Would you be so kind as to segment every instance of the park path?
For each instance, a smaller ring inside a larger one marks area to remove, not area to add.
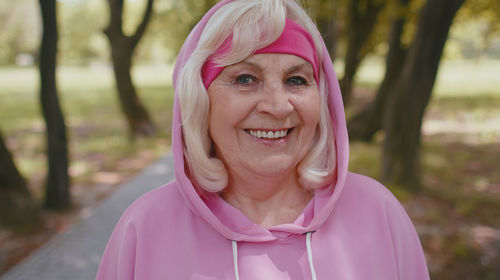
[[[88,218],[79,222],[66,232],[56,236],[26,259],[11,269],[0,278],[0,280],[85,280],[94,279],[100,259],[110,235],[117,221],[128,205],[144,193],[165,184],[173,179],[174,175],[172,156],[166,156],[149,166],[135,177],[124,183],[109,197],[103,203],[96,207]]]

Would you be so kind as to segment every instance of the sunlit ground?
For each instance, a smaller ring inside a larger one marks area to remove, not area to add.
[[[422,154],[424,191],[416,196],[398,186],[390,185],[390,189],[403,201],[421,236],[431,271],[437,279],[467,279],[467,275],[488,279],[499,276],[500,228],[500,175],[498,171],[500,151],[500,81],[497,77],[500,61],[449,61],[442,64],[433,96],[425,117]],[[141,139],[133,143],[129,141],[125,123],[119,109],[111,68],[105,65],[95,65],[89,68],[60,67],[58,71],[59,89],[70,138],[72,189],[75,206],[71,219],[112,192],[114,186],[169,151],[172,109],[171,66],[140,66],[135,68],[134,75],[139,94],[152,115],[158,130],[158,135],[150,139]],[[44,125],[38,101],[38,74],[36,68],[0,67],[0,127],[22,173],[28,180],[31,191],[40,200],[43,195],[43,180],[46,173],[44,147]],[[384,135],[378,133],[375,143],[351,143],[351,170],[377,178],[380,171],[380,143]],[[368,60],[359,71],[358,82],[348,115],[368,101],[383,73],[383,66],[376,60]],[[10,248],[0,248],[3,252],[14,254],[23,243],[22,237],[12,239],[12,234],[0,232],[0,240],[11,237]],[[61,223],[72,223],[54,214],[47,214],[46,228],[65,228]]]

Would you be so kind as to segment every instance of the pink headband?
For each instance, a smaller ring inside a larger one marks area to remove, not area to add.
[[[302,58],[307,61],[312,65],[316,82],[318,83],[319,66],[314,43],[312,36],[301,26],[290,19],[286,19],[284,30],[278,39],[269,45],[261,49],[257,50],[254,54],[271,53],[291,54]],[[202,78],[205,88],[208,88],[215,78],[223,71],[224,67],[219,67],[213,59],[209,58],[203,67],[202,72]],[[225,42],[222,47],[217,50],[214,56],[218,56],[229,51],[230,47],[230,41],[227,43]]]

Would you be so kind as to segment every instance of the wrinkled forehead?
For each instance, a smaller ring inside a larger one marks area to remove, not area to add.
[[[298,71],[303,71],[310,72],[312,76],[314,72],[313,67],[308,61],[298,56],[293,55],[289,54],[275,53],[264,53],[260,54],[254,54],[238,62],[224,67],[223,73],[226,69],[239,68],[243,68],[253,69],[260,72],[273,71],[278,70],[291,73]]]

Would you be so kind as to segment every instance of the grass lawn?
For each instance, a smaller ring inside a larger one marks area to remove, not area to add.
[[[142,166],[140,160],[144,158],[152,159],[167,152],[169,147],[171,110],[173,97],[170,82],[171,70],[166,67],[137,67],[134,72],[138,92],[152,116],[158,129],[158,135],[151,139],[140,139],[134,143],[129,142],[126,124],[120,111],[111,68],[101,67],[93,69],[62,67],[58,70],[59,93],[68,128],[70,145],[71,163],[70,170],[74,186],[81,185],[115,183],[120,181],[120,177]],[[0,82],[3,86],[0,92],[0,128],[8,139],[9,147],[14,154],[21,172],[30,180],[33,193],[41,199],[43,180],[45,173],[45,146],[44,124],[38,99],[38,74],[35,68],[2,68],[0,72]]]
[[[500,275],[500,175],[498,168],[500,161],[500,83],[498,76],[500,61],[447,61],[441,66],[435,90],[424,121],[422,156],[424,190],[419,194],[412,194],[395,185],[388,186],[404,204],[419,231],[434,279],[498,279]],[[22,236],[0,230],[0,241],[9,239],[10,246],[0,246],[0,252],[11,253],[11,263],[4,264],[4,269],[23,256],[21,248],[28,243],[35,247],[49,236],[77,218],[85,207],[90,207],[111,192],[114,186],[169,151],[172,108],[171,66],[137,66],[133,73],[139,94],[152,116],[158,129],[158,135],[149,139],[140,139],[131,144],[127,137],[127,128],[119,109],[111,69],[104,66],[91,68],[63,67],[58,68],[59,91],[69,133],[71,159],[72,191],[75,207],[69,214],[45,213],[44,237],[30,243],[31,235]],[[44,149],[44,125],[38,102],[38,74],[36,68],[0,68],[0,127],[22,173],[28,180],[31,191],[40,201],[43,196],[43,182],[46,171]],[[383,135],[378,134],[374,143],[351,143],[350,170],[377,178],[380,171],[380,145]],[[370,99],[384,69],[377,60],[368,60],[360,70],[352,101],[347,113],[351,115]]]

